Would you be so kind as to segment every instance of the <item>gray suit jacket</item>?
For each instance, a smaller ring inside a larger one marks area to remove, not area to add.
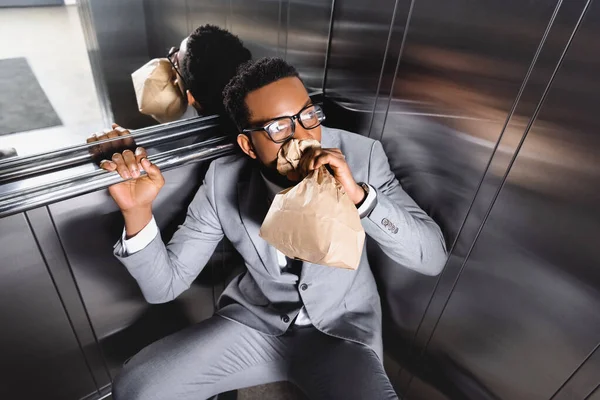
[[[170,301],[187,289],[205,266],[221,239],[226,236],[245,260],[248,271],[233,279],[218,301],[218,314],[270,335],[281,335],[287,330],[303,305],[315,327],[326,334],[367,345],[382,358],[381,319],[380,301],[374,278],[364,250],[359,267],[354,271],[304,263],[300,277],[281,271],[277,261],[276,250],[259,237],[259,229],[268,210],[267,191],[260,173],[249,158],[240,155],[220,158],[212,162],[204,182],[189,207],[186,219],[166,247],[159,234],[145,249],[124,257],[120,241],[115,245],[115,254],[135,278],[148,302],[159,303]],[[376,189],[378,202],[369,216],[361,220],[366,233],[375,240],[386,254],[402,266],[430,275],[439,274],[446,260],[445,243],[439,227],[404,191],[392,172],[382,146],[379,142],[353,133],[322,127],[322,144],[324,148],[341,148],[357,182],[366,182]]]

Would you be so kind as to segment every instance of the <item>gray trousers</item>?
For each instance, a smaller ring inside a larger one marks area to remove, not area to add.
[[[145,348],[125,364],[122,370],[113,383],[113,399],[120,400],[202,400],[226,391],[267,383],[287,380],[299,387],[310,399],[383,400],[398,398],[384,370],[382,363],[372,350],[363,345],[327,336],[313,327],[294,327],[282,336],[269,336],[245,326],[218,316],[214,317],[162,339]]]

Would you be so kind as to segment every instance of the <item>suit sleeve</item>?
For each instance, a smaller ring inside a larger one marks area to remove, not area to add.
[[[403,189],[390,168],[387,157],[380,142],[375,142],[371,149],[369,164],[369,184],[377,190],[377,204],[366,218],[362,219],[364,229],[368,236],[374,239],[385,253],[396,262],[408,268],[426,275],[437,275],[442,271],[447,256],[444,238],[439,227],[414,201]]]
[[[138,283],[144,296],[149,303],[162,303],[170,301],[189,288],[191,284],[205,266],[224,235],[216,210],[214,191],[215,163],[212,163],[207,173],[203,184],[198,191],[188,209],[186,218],[184,222],[175,233],[171,241],[165,246],[159,233],[148,245],[135,253],[129,254],[122,248],[122,241],[117,242],[114,249],[114,254],[125,266]]]

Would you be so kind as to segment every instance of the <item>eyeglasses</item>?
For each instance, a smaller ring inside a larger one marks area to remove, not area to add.
[[[184,88],[188,87],[185,81],[185,80],[180,72],[179,65],[178,57],[179,48],[173,47],[172,47],[169,52],[167,56],[167,58],[169,61],[172,67],[180,78]]]
[[[282,143],[293,137],[297,120],[304,129],[310,130],[319,126],[325,119],[325,115],[320,105],[315,105],[311,104],[306,106],[293,116],[286,116],[277,118],[262,127],[244,129],[242,132],[246,134],[258,131],[265,131],[273,142],[278,143]]]

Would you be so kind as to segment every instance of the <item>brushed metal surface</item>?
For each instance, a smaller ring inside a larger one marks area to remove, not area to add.
[[[111,383],[104,359],[98,346],[97,340],[81,298],[80,292],[75,282],[62,245],[59,238],[53,221],[47,207],[41,207],[26,213],[31,231],[35,237],[38,246],[46,264],[47,270],[51,277],[67,315],[71,326],[77,338],[78,343],[82,351],[97,388],[101,388]]]
[[[422,362],[432,378],[448,388],[447,393],[466,398],[549,399],[586,359],[600,341],[600,273],[596,266],[599,253],[594,239],[600,232],[597,207],[600,164],[595,154],[599,144],[598,136],[597,107],[599,88],[596,73],[599,60],[596,40],[600,6],[592,2],[579,31],[575,30],[581,14],[589,2],[565,3],[552,29],[563,31],[561,38],[575,36],[562,63],[542,65],[557,73],[551,77],[549,89],[533,107],[532,124],[526,124],[524,142],[517,141],[514,160],[509,154],[509,174],[497,176],[502,188],[482,229],[472,250],[466,251],[466,257],[434,333]],[[565,51],[563,41],[548,42],[549,47],[557,46]],[[584,398],[587,393],[583,390],[575,398]],[[480,395],[483,388],[488,395]]]
[[[386,58],[391,25],[392,25],[396,0],[376,0],[368,2],[357,0],[338,0],[334,4],[327,72],[327,77],[324,90],[328,98],[334,101],[340,108],[337,112],[328,114],[328,118],[337,126],[363,134],[368,135],[372,115],[380,85],[382,66]]]
[[[285,47],[285,59],[299,70],[303,80],[310,92],[323,90],[323,83],[331,13],[333,0],[314,0],[310,1],[290,0],[287,6],[287,27]]]
[[[47,267],[24,214],[20,214],[0,219],[0,247],[1,251],[0,272],[0,314],[2,318],[2,327],[0,331],[0,399],[34,399],[38,398],[59,399],[77,399],[97,389],[78,342]]]
[[[511,117],[513,107],[556,6],[556,2],[507,3],[494,1],[472,2],[467,1],[449,2],[422,0],[398,4],[388,54],[400,58],[397,71],[387,78],[389,67],[382,68],[382,82],[390,82],[391,87],[380,84],[373,121],[369,126],[369,134],[377,139],[379,133],[393,170],[405,189],[442,227],[450,250],[462,225],[507,120]],[[407,363],[410,370],[414,368],[411,347],[439,278],[424,277],[395,265],[373,247],[370,256],[377,260],[381,291],[387,311],[386,328],[387,350]],[[529,96],[534,106],[541,93],[539,89]],[[481,222],[481,214],[475,218]]]
[[[573,373],[564,383],[550,400],[568,400],[576,398],[586,398],[586,394],[592,392],[600,383],[600,341],[589,355],[573,372]]]
[[[146,20],[143,0],[81,0],[81,6],[85,11],[86,17],[82,22],[87,25],[84,29],[88,34],[88,51],[93,62],[92,69],[96,82],[101,81],[100,95],[105,98],[100,103],[110,105],[110,112],[112,116],[112,121],[131,129],[152,125],[156,123],[151,117],[139,113],[130,74],[149,61],[149,55]],[[90,24],[94,32],[90,32]]]
[[[600,400],[600,384],[589,396],[584,399],[586,400]]]
[[[212,276],[212,263],[207,266],[195,284],[174,302],[158,305],[150,305],[144,300],[136,282],[122,265],[112,256],[113,245],[121,236],[123,228],[122,216],[106,191],[88,194],[54,204],[49,208],[93,326],[112,377],[119,370],[123,362],[149,343],[210,316],[214,310]],[[183,220],[187,207],[198,187],[207,164],[186,166],[164,173],[166,183],[155,203],[154,215],[166,241]]]

